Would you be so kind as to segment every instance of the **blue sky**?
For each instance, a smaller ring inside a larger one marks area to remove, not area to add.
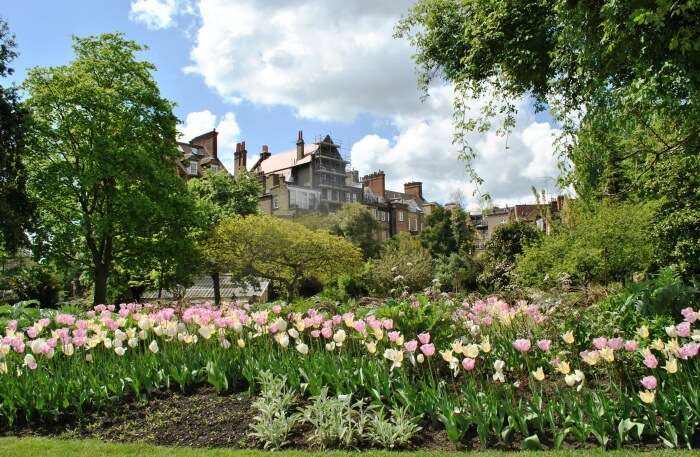
[[[71,35],[83,36],[117,31],[150,48],[141,56],[157,65],[156,78],[165,97],[177,103],[176,114],[185,124],[180,128],[190,136],[213,127],[220,127],[224,160],[231,161],[235,142],[245,139],[250,154],[256,155],[264,143],[274,152],[293,148],[297,130],[303,130],[307,141],[329,132],[352,156],[353,166],[365,174],[381,167],[387,174],[388,185],[399,190],[404,182],[422,179],[428,199],[447,202],[458,189],[473,208],[477,203],[451,140],[451,87],[437,85],[426,103],[420,103],[409,45],[391,37],[394,24],[410,5],[412,0],[187,0],[53,1],[25,0],[5,2],[1,13],[15,35],[20,55],[14,63],[14,80],[20,83],[29,67],[60,65],[72,60]],[[556,173],[552,152],[552,136],[557,130],[547,115],[533,115],[526,101],[520,101],[519,125],[507,141],[491,132],[473,136],[472,142],[480,152],[476,167],[487,183],[485,189],[500,203],[513,203],[530,199],[530,184],[551,189]]]

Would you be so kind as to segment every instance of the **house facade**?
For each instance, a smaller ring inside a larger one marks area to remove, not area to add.
[[[177,162],[176,166],[177,174],[184,179],[189,179],[198,177],[202,177],[205,171],[216,171],[223,170],[229,172],[224,165],[219,159],[218,154],[218,132],[214,130],[198,136],[192,139],[188,142],[177,142],[177,147],[183,156]]]

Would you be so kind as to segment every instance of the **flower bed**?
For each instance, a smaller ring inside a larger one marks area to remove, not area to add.
[[[370,418],[388,413],[385,423],[400,411],[427,427],[444,428],[450,439],[459,444],[472,435],[484,447],[517,441],[525,449],[594,443],[606,447],[655,442],[672,447],[688,447],[696,443],[700,421],[700,383],[697,359],[700,331],[694,329],[699,313],[685,308],[681,323],[665,328],[665,338],[653,338],[646,327],[584,340],[575,324],[562,329],[562,321],[533,305],[519,303],[513,306],[495,298],[470,303],[428,302],[424,297],[405,303],[338,314],[309,309],[301,313],[279,304],[256,307],[230,304],[219,310],[204,306],[181,309],[132,304],[115,307],[99,306],[82,317],[62,313],[39,320],[25,329],[10,321],[0,342],[0,421],[8,428],[19,422],[56,419],[67,413],[79,414],[104,407],[127,394],[142,398],[163,387],[185,389],[205,382],[224,393],[243,383],[256,390],[262,375],[282,380],[294,396],[313,397],[347,395],[376,412]]]

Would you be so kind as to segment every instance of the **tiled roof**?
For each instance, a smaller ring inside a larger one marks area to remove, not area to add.
[[[220,274],[220,293],[223,300],[234,298],[247,298],[258,297],[264,294],[269,286],[269,280],[259,280],[259,288],[252,285],[247,285],[244,287],[237,287],[232,281],[231,275],[225,274]],[[195,278],[193,285],[186,290],[183,298],[190,300],[214,300],[213,280],[209,275]],[[142,298],[147,299],[154,299],[158,298],[158,290],[149,290],[143,294]],[[163,290],[161,297],[163,299],[173,299],[173,293],[169,291]]]
[[[413,201],[419,205],[426,203],[427,201],[420,197],[405,193],[396,191],[386,190],[385,193],[385,197],[390,200],[397,199],[407,201]]]
[[[318,144],[304,144],[304,155],[301,160],[297,160],[297,153],[296,148],[291,150],[278,153],[272,155],[266,159],[258,163],[259,170],[266,174],[291,168],[295,166],[311,162],[312,155],[311,154],[317,150],[319,146]]]

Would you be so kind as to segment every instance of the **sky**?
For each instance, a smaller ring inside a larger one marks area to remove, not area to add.
[[[62,65],[72,60],[71,35],[85,36],[118,31],[149,48],[139,56],[156,64],[155,76],[163,96],[175,102],[183,141],[215,128],[219,131],[219,155],[231,171],[236,141],[245,141],[251,163],[265,143],[273,153],[293,149],[299,129],[309,143],[329,133],[362,176],[380,169],[386,173],[387,188],[400,191],[406,181],[422,181],[424,196],[433,202],[448,203],[459,190],[471,210],[480,206],[452,140],[452,87],[444,82],[435,84],[424,102],[418,89],[412,49],[405,40],[393,38],[394,25],[409,9],[414,0],[61,0],[4,0],[0,12],[17,38],[19,57],[13,62],[15,82],[21,83],[29,67]],[[479,191],[491,195],[494,204],[502,205],[533,201],[531,186],[556,194],[555,182],[558,175],[553,145],[558,129],[547,113],[534,114],[528,99],[513,101],[520,108],[515,129],[506,137],[496,135],[496,126],[490,131],[472,134],[469,139],[477,151],[476,172],[486,181]],[[475,100],[471,108],[475,114],[485,100]]]

